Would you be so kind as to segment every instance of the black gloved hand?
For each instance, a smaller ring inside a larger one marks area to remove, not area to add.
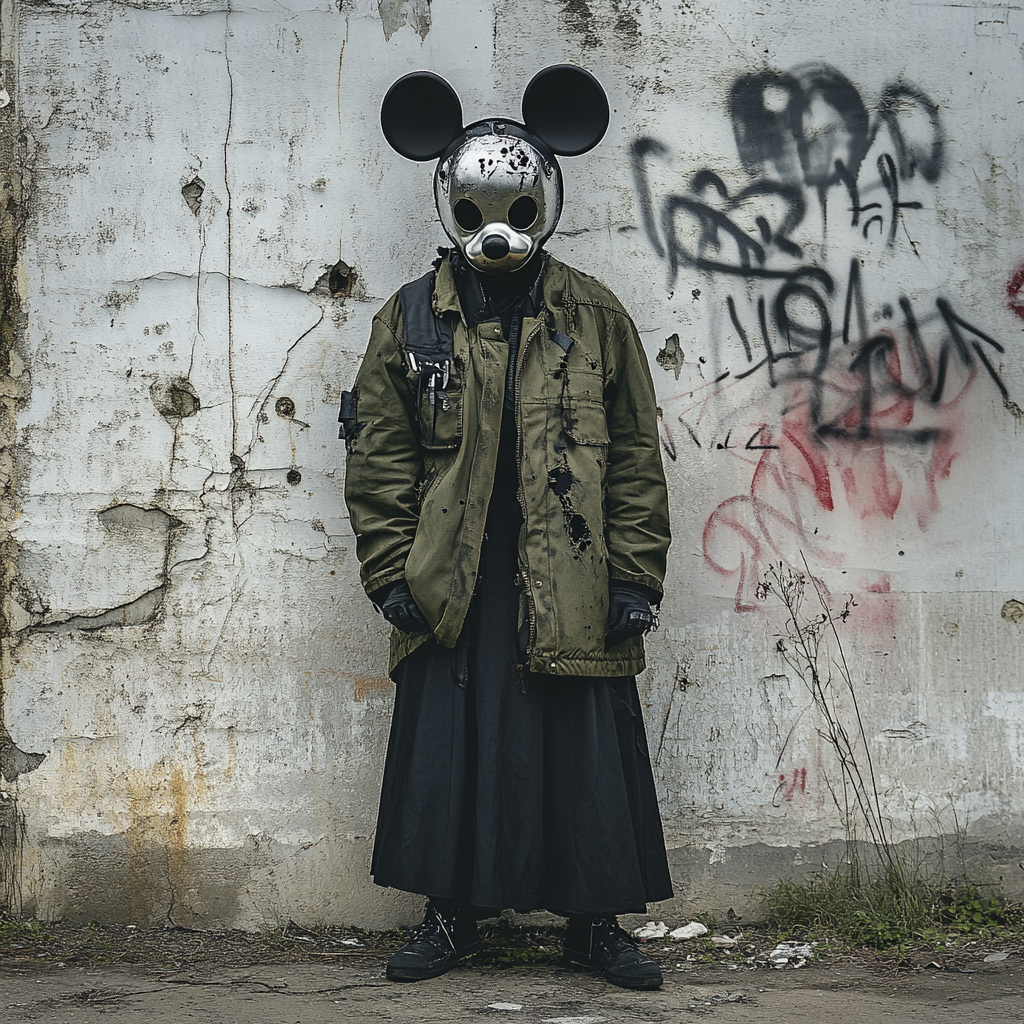
[[[383,617],[393,626],[405,633],[421,633],[430,631],[429,625],[412,596],[407,583],[403,580],[392,585],[380,607]]]
[[[644,635],[656,626],[657,619],[643,588],[619,581],[610,583],[609,594],[609,608],[605,641],[605,648],[609,649],[633,637]]]

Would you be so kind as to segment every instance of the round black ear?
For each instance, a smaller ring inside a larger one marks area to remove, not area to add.
[[[384,98],[381,109],[381,127],[386,140],[399,154],[412,160],[423,161],[439,157],[463,130],[461,102],[451,85],[441,77],[428,71],[417,71],[404,76],[392,84]]]
[[[568,156],[581,155],[596,146],[603,136],[609,123],[609,107],[604,89],[595,77],[582,68],[569,64],[557,64],[544,69],[536,74],[525,90],[522,103],[523,120],[528,131],[536,136],[557,154]]]

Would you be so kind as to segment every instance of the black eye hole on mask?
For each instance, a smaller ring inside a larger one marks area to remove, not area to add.
[[[507,218],[510,225],[517,230],[526,230],[536,221],[538,214],[538,205],[532,197],[523,195],[514,201],[508,211]]]
[[[457,201],[453,209],[454,218],[459,227],[466,231],[473,231],[479,228],[483,222],[483,218],[479,209],[472,200],[462,198]]]

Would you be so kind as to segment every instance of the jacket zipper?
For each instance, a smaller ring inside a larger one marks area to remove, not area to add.
[[[517,312],[513,318],[510,327],[510,335],[508,346],[511,363],[510,369],[512,378],[514,392],[515,381],[518,371],[518,359],[522,325],[522,316]],[[508,396],[508,377],[506,377],[505,386],[503,393],[503,404],[506,397],[513,397],[513,405],[515,396]]]
[[[525,528],[528,536],[527,508],[523,491],[522,472],[521,376],[530,343],[543,327],[543,323],[538,323],[537,327],[526,337],[518,354],[518,361],[514,381],[514,408],[516,419],[517,498],[519,502]],[[520,569],[520,575],[523,580],[527,603],[529,620],[529,636],[526,653],[526,662],[532,656],[536,637],[536,611],[532,594],[533,586],[532,574],[527,561],[526,569]]]

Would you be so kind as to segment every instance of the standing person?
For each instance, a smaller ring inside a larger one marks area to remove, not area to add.
[[[524,124],[494,118],[463,128],[461,102],[446,81],[426,71],[408,75],[392,85],[381,108],[383,133],[400,155],[419,160],[439,158],[434,178],[437,210],[452,242],[428,274],[402,288],[378,313],[353,391],[342,396],[341,423],[348,450],[346,494],[365,590],[393,628],[389,668],[397,687],[372,860],[374,882],[429,897],[424,924],[388,962],[389,979],[416,980],[437,976],[478,947],[477,920],[505,908],[549,910],[569,918],[563,947],[569,961],[599,969],[612,984],[651,989],[663,983],[660,970],[615,920],[673,895],[635,675],[644,669],[644,634],[657,622],[652,607],[661,599],[670,526],[651,374],[634,325],[610,290],[542,250],[561,212],[562,180],[555,154],[578,155],[597,145],[608,124],[608,102],[596,78],[569,64],[540,71],[523,94]]]

